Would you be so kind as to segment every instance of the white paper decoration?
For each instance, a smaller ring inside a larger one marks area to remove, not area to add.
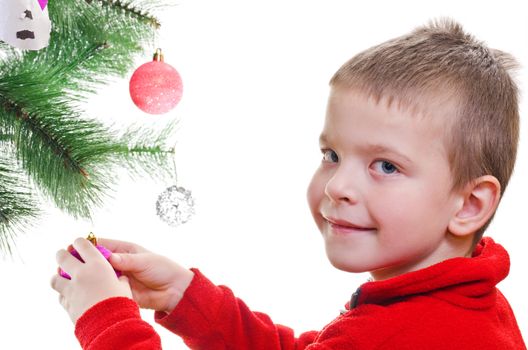
[[[20,49],[33,50],[39,50],[47,46],[49,41],[51,29],[51,22],[48,15],[47,6],[47,1],[43,0],[0,0],[0,40]]]

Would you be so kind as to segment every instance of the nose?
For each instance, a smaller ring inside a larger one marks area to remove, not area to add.
[[[328,180],[325,187],[325,193],[332,201],[352,204],[357,203],[359,195],[358,191],[359,179],[351,170],[340,166],[335,169],[335,171]]]

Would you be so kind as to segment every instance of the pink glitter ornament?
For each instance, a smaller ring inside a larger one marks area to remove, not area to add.
[[[97,241],[94,234],[92,233],[91,232],[87,239],[91,241],[94,246],[99,250],[104,257],[108,260],[112,254],[112,252],[107,249],[103,246],[99,245],[97,245]],[[79,253],[74,249],[69,253],[84,263],[84,261],[81,257]],[[60,268],[59,271],[60,276],[61,276],[67,279],[71,280],[71,276],[70,275]],[[118,270],[113,269],[115,272],[117,277],[120,277],[122,273]]]
[[[161,53],[161,49],[157,49],[152,62],[145,63],[136,69],[131,78],[129,84],[130,95],[135,105],[143,111],[150,114],[162,114],[168,112],[177,105],[181,98],[183,89],[181,77],[175,68],[163,61],[163,56]]]

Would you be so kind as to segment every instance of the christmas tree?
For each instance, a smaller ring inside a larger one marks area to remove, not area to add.
[[[162,4],[147,0],[50,0],[47,7],[52,26],[48,46],[37,51],[21,50],[0,41],[0,253],[11,253],[15,237],[40,213],[41,197],[54,203],[58,208],[75,217],[89,218],[94,208],[101,205],[105,197],[115,184],[116,167],[125,167],[132,171],[158,175],[172,163],[166,161],[174,150],[165,146],[174,122],[161,132],[146,131],[141,127],[120,132],[85,114],[82,107],[90,95],[96,94],[98,88],[116,77],[123,77],[132,67],[134,58],[152,46],[160,23],[151,13],[161,8]]]

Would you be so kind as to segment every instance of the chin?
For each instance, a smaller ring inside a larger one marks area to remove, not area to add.
[[[341,258],[336,257],[328,256],[328,258],[331,264],[337,269],[345,272],[354,273],[361,273],[368,272],[369,270],[367,266],[365,266],[358,264],[351,263],[351,262]]]

